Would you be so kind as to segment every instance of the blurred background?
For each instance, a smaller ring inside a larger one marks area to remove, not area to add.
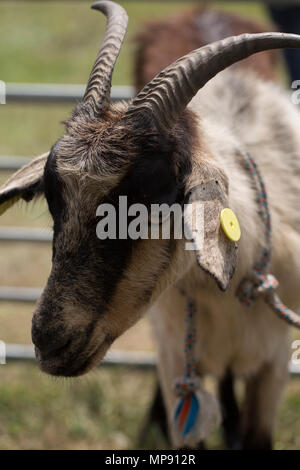
[[[42,374],[34,363],[10,362],[0,366],[0,449],[139,449],[138,436],[152,398],[156,380],[155,370],[129,369],[115,366],[99,368],[82,378],[71,380],[55,379]],[[1,1],[0,6],[0,79],[8,83],[85,84],[105,28],[104,18],[89,9],[90,1],[28,1]],[[62,103],[19,103],[8,100],[6,105],[0,105],[0,156],[15,156],[32,157],[46,151],[64,133],[61,121],[68,117],[74,105]],[[10,241],[0,241],[0,286],[43,287],[50,271],[51,255],[51,243],[18,243]],[[148,1],[122,1],[130,19],[127,37],[113,76],[113,85],[132,85],[136,83],[134,59],[138,48],[136,34],[143,31],[145,21],[166,18],[178,12],[189,11],[197,6],[196,2]],[[291,379],[283,397],[275,438],[275,449],[300,449],[300,376]],[[35,304],[28,302],[12,302],[1,300],[0,305],[0,339],[6,343],[31,344],[31,318]],[[42,200],[33,204],[20,203],[0,218],[0,227],[40,227],[46,234],[52,223],[45,204]],[[152,352],[155,348],[147,318],[143,319],[114,344],[115,349]],[[240,14],[247,18],[268,24],[270,20],[269,9],[261,2],[233,2],[225,1],[207,2],[211,8]],[[168,448],[167,442],[153,425],[143,446],[147,448]],[[278,60],[278,79],[290,83],[291,79],[283,61]],[[223,446],[220,434],[216,431],[211,438],[210,447],[219,448]],[[3,169],[0,173],[0,184],[7,179],[10,172]]]

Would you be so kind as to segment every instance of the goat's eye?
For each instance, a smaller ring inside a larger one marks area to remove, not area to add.
[[[131,182],[130,191],[135,201],[146,205],[155,204],[160,204],[164,203],[171,204],[176,201],[177,187],[176,176],[172,170],[166,162],[160,162],[148,162],[148,164],[143,167],[141,174]]]
[[[141,180],[140,188],[134,192],[134,198],[137,202],[145,204],[145,205],[166,203],[170,204],[175,201],[177,192],[176,183],[175,178],[172,179],[164,180],[159,179],[144,183]]]

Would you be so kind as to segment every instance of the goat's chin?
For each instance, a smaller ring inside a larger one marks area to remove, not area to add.
[[[42,371],[53,376],[62,377],[77,377],[85,374],[98,365],[104,357],[110,345],[106,342],[104,342],[91,354],[81,352],[76,359],[72,354],[69,358],[67,354],[60,357],[43,357],[43,355],[39,349],[35,347],[36,358],[39,366]]]

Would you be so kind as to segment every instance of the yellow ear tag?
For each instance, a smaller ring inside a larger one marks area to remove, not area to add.
[[[228,208],[226,208],[221,211],[221,225],[224,232],[229,239],[235,242],[236,242],[240,239],[241,235],[241,230],[239,222],[236,216],[232,210]]]
[[[15,204],[21,197],[22,196],[18,195],[8,200],[1,204],[0,205],[0,216],[4,214],[4,212],[5,212]]]

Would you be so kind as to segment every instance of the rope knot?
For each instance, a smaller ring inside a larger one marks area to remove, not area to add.
[[[256,275],[258,282],[255,286],[256,291],[259,293],[264,293],[271,290],[275,290],[278,288],[279,284],[278,280],[273,275],[269,274],[262,274],[257,272]]]
[[[243,280],[238,289],[237,295],[242,304],[250,307],[258,296],[277,289],[279,285],[279,283],[274,275],[268,274],[264,274],[257,271],[253,271],[252,275],[248,278]]]
[[[199,377],[195,376],[183,376],[178,378],[174,381],[173,389],[174,393],[177,397],[184,397],[194,392],[201,387]]]

